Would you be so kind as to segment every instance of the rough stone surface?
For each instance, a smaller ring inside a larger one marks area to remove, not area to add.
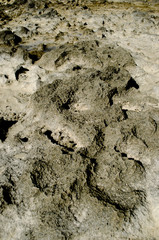
[[[159,120],[159,86],[158,82],[159,74],[158,46],[159,42],[159,6],[157,1],[115,1],[110,2],[106,1],[41,1],[0,1],[0,154],[0,240],[93,240],[120,240],[159,240],[159,216],[159,132],[158,128]]]

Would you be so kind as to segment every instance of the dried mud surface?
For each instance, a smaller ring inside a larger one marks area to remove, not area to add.
[[[73,240],[110,240],[120,239],[139,240],[159,240],[158,230],[159,226],[159,139],[159,87],[158,83],[159,71],[158,49],[159,43],[159,7],[157,1],[129,1],[125,2],[87,1],[27,1],[0,1],[0,151],[1,155],[0,164],[0,240],[60,240],[64,239]]]

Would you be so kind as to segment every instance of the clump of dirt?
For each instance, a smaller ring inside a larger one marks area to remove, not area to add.
[[[76,221],[71,212],[74,205],[78,210],[81,203],[87,199],[91,198],[93,202],[97,200],[103,207],[103,211],[107,212],[110,206],[120,215],[122,212],[125,216],[133,215],[137,209],[144,206],[146,202],[146,192],[144,183],[145,179],[145,167],[141,161],[133,156],[129,156],[128,152],[122,148],[123,145],[128,147],[130,143],[137,145],[144,151],[148,148],[144,138],[140,138],[134,131],[137,120],[141,117],[140,113],[133,118],[129,118],[127,111],[122,109],[121,103],[114,103],[114,97],[127,96],[131,91],[133,95],[140,87],[124,67],[128,64],[134,64],[130,55],[124,53],[125,59],[122,58],[124,49],[107,46],[101,49],[96,42],[92,43],[85,42],[72,46],[68,45],[60,47],[59,50],[54,51],[44,54],[38,64],[45,64],[46,59],[50,59],[56,68],[60,67],[76,57],[76,51],[81,57],[81,65],[78,61],[78,71],[84,68],[82,61],[86,61],[89,57],[90,68],[97,57],[97,49],[104,54],[99,55],[101,60],[99,62],[100,70],[85,69],[82,73],[78,73],[73,77],[65,79],[58,79],[51,83],[40,88],[32,97],[31,103],[34,109],[34,114],[38,120],[39,136],[40,146],[45,140],[45,148],[44,153],[33,161],[31,176],[32,183],[42,192],[54,199],[50,208],[55,214],[54,218],[58,220],[58,214],[64,214],[60,222],[56,227],[66,233],[67,237],[73,235],[73,231],[77,231]],[[39,144],[35,155],[38,156]],[[64,219],[68,213],[69,220]],[[102,224],[98,218],[97,225]],[[44,216],[45,206],[41,214]],[[55,205],[60,200],[61,205]],[[46,212],[45,219],[49,218]],[[113,66],[109,63],[113,60]],[[121,221],[123,221],[123,215],[121,215]],[[54,222],[49,226],[54,226]],[[36,136],[34,140],[36,143]]]

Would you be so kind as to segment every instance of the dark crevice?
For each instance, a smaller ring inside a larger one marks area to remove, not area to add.
[[[68,93],[68,97],[64,102],[61,98],[60,101],[59,107],[58,105],[60,111],[67,110],[71,109],[70,108],[70,104],[71,105],[73,101],[73,97],[75,93],[75,91],[74,90],[70,90]]]
[[[61,153],[65,155],[66,153],[66,155],[69,154],[68,150],[62,149],[61,151],[63,152]]]
[[[117,146],[114,146],[114,150],[119,153],[120,152],[117,148]]]
[[[63,148],[65,150],[63,150],[65,153],[65,155],[67,151],[72,152],[74,152],[74,149],[70,147],[68,147],[64,145],[61,144],[51,136],[52,132],[53,131],[48,130],[45,132],[44,133],[47,137],[52,143],[57,145]],[[77,144],[74,144],[74,148],[76,145]]]
[[[123,114],[124,118],[124,120],[128,119],[127,111],[129,110],[122,109]]]
[[[89,8],[87,6],[83,6],[84,11],[85,10]]]
[[[23,73],[26,73],[26,71],[30,71],[26,68],[24,68],[21,66],[15,73],[16,80],[20,79],[19,78],[19,75]]]
[[[115,146],[114,149],[117,153],[120,153],[122,158],[127,158],[128,160],[132,160],[133,161],[145,171],[145,169],[143,165],[139,160],[135,160],[134,158],[129,158],[126,153],[120,152],[117,148],[117,146]]]
[[[12,204],[11,192],[11,188],[6,186],[4,186],[2,187],[3,191],[3,198],[7,204]]]
[[[78,64],[77,66],[74,66],[72,70],[74,71],[77,70],[81,70],[81,68]]]
[[[123,157],[127,157],[127,154],[125,153],[121,153],[122,158]]]
[[[10,127],[13,127],[11,126],[17,123],[17,121],[14,121],[4,120],[4,118],[1,118],[0,121],[0,140],[3,142],[6,140],[8,131]]]
[[[110,198],[105,192],[103,192],[99,189],[97,188],[99,187],[95,187],[90,185],[89,188],[90,193],[105,205],[109,204],[113,206],[118,210],[125,212],[129,210],[130,210],[127,206],[123,206],[123,205],[118,203]]]
[[[156,121],[154,119],[150,117],[150,121],[153,125],[155,129],[154,132],[154,133],[158,131],[157,130],[158,126]]]
[[[139,86],[133,78],[130,78],[130,79],[127,84],[125,89],[128,90],[131,88],[139,89]]]
[[[146,142],[146,141],[141,138],[139,138],[143,143],[146,147],[147,149],[148,147],[148,146]]]
[[[97,40],[95,40],[96,45],[99,47],[99,41]]]
[[[119,152],[121,151],[117,149],[117,146],[114,146],[114,148],[115,152],[120,153],[121,157],[123,158],[127,158],[127,154],[123,152]]]
[[[145,172],[145,167],[143,165],[141,161],[137,160],[136,160],[133,158],[128,158],[128,160],[134,161],[137,165],[141,167],[143,171],[144,170]]]
[[[137,133],[136,126],[133,126],[133,128],[131,130],[133,134],[136,138],[138,138]]]
[[[5,74],[4,76],[7,80],[8,79],[8,75]]]
[[[19,139],[23,142],[28,142],[28,138],[26,137],[22,138]]]
[[[91,184],[91,175],[92,177],[91,165],[88,165],[86,171],[87,178],[86,179],[88,187],[90,188]]]
[[[71,103],[71,99],[69,99],[65,102],[67,103],[63,103],[60,108],[62,112],[62,110],[69,110],[70,108],[70,106],[69,106]]]
[[[52,138],[54,137],[51,136],[52,132],[49,130],[48,130],[45,132],[43,133],[48,137],[49,141],[50,139],[53,144],[58,144],[58,142]]]
[[[33,64],[37,61],[39,60],[39,59],[38,55],[34,54],[30,54],[29,52],[29,57],[32,61],[32,65]]]
[[[109,91],[108,95],[110,107],[111,106],[113,105],[113,98],[115,94],[118,94],[117,88],[112,89],[111,91]]]
[[[105,119],[104,118],[104,124],[106,128],[108,125]]]

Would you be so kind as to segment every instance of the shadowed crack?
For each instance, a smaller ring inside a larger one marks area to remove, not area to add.
[[[133,158],[129,158],[127,155],[127,153],[121,152],[118,150],[117,146],[114,147],[115,152],[120,153],[122,158],[127,158],[127,159],[135,162],[137,166],[138,166],[143,170],[141,171],[145,172],[145,168],[142,163],[142,162]]]
[[[113,104],[113,98],[115,94],[118,94],[117,88],[115,88],[111,90],[108,95],[110,106],[114,105]]]
[[[133,78],[130,78],[130,79],[127,84],[126,86],[126,90],[129,90],[131,88],[139,89],[139,86]]]
[[[65,148],[63,149],[70,152],[74,152],[74,149],[70,147],[68,147],[60,143],[51,136],[52,132],[53,131],[48,130],[44,132],[44,133],[47,137],[52,143],[57,145],[63,148]],[[77,145],[75,144],[72,146],[74,147]]]
[[[14,121],[4,120],[4,118],[1,118],[0,121],[0,138],[3,143],[5,140],[6,140],[8,131],[10,127],[13,127],[11,126],[17,123],[17,121]]]
[[[26,71],[30,71],[26,68],[24,68],[21,66],[15,73],[16,80],[20,79],[19,78],[19,75],[23,73],[26,73]]]
[[[2,187],[3,191],[3,198],[8,205],[11,204],[12,204],[11,190],[11,188],[6,186],[4,186]]]

